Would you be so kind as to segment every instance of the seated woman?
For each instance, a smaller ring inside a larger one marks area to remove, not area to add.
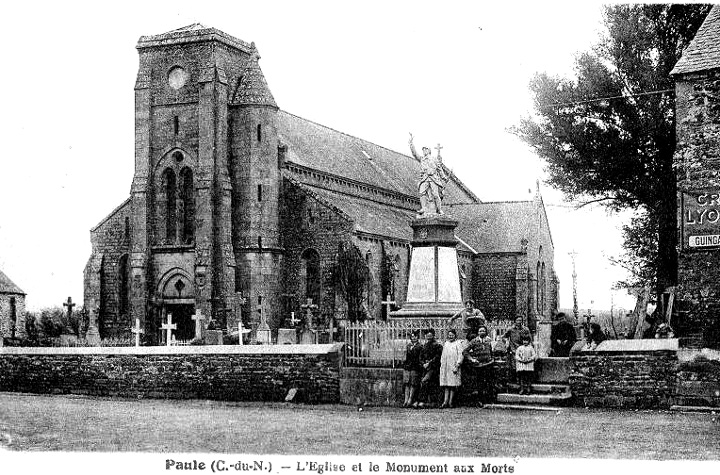
[[[588,334],[586,338],[586,345],[584,349],[589,351],[595,350],[600,343],[606,339],[606,337],[599,324],[595,323],[590,323],[589,328]]]

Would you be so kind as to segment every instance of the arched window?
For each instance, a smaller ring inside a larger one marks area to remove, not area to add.
[[[546,270],[544,261],[541,265],[541,302],[540,309],[543,313],[545,309],[546,295]]]
[[[14,338],[16,333],[17,327],[17,316],[16,301],[15,297],[10,297],[9,302],[9,311],[10,321],[11,337]],[[0,339],[2,336],[0,333]]]
[[[541,309],[541,266],[540,262],[537,262],[536,271],[536,280],[535,278],[536,286],[536,308],[539,312]]]
[[[180,170],[180,220],[182,240],[182,244],[191,244],[194,239],[194,220],[195,206],[193,176],[192,169],[185,167]]]
[[[128,255],[125,254],[121,256],[119,263],[118,275],[119,291],[119,303],[118,310],[120,315],[127,315],[129,306],[129,278]]]
[[[262,142],[262,129],[261,124],[258,124],[257,127],[257,140],[258,142]]]
[[[301,256],[302,263],[301,276],[304,277],[305,297],[312,299],[314,303],[319,305],[320,301],[320,289],[321,285],[320,278],[320,257],[317,251],[313,249],[306,249]]]
[[[168,167],[163,173],[163,184],[165,195],[165,235],[167,243],[175,243],[177,236],[176,230],[177,226],[176,205],[177,188],[175,172]]]

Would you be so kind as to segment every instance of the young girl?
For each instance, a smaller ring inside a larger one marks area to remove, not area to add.
[[[515,354],[517,379],[520,383],[520,390],[519,394],[531,394],[531,386],[534,374],[534,362],[537,358],[535,350],[531,344],[530,336],[522,336],[522,345],[518,347]]]

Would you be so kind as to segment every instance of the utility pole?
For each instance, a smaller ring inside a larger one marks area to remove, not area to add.
[[[573,286],[573,309],[574,321],[577,322],[579,317],[578,301],[577,296],[577,278],[575,257],[577,256],[577,252],[574,250],[568,253],[572,260],[573,270],[572,274]]]

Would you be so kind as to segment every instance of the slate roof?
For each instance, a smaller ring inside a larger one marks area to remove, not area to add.
[[[412,240],[412,229],[408,224],[415,217],[415,213],[369,200],[303,184],[299,185],[304,189],[309,190],[323,201],[337,208],[354,221],[356,231],[408,241]]]
[[[686,49],[670,74],[672,75],[689,73],[702,71],[711,69],[720,68],[720,5],[715,5],[711,10],[696,34],[692,41]]]
[[[0,270],[0,294],[16,294],[25,295],[25,293],[14,283]]]
[[[252,50],[248,62],[245,67],[234,97],[233,103],[241,105],[258,105],[271,106],[277,108],[277,105],[266,81],[258,62],[260,58],[253,42],[251,45]]]
[[[536,220],[534,214],[536,210],[536,203],[532,201],[508,201],[504,202],[488,202],[466,205],[450,205],[443,208],[448,217],[458,220],[459,224],[455,233],[478,253],[517,252],[521,251],[521,241],[523,237],[528,238],[530,231]]]
[[[417,184],[420,174],[420,164],[414,158],[391,150],[359,138],[349,135],[281,110],[277,114],[278,134],[281,141],[289,147],[285,160],[307,167],[413,197],[417,197]],[[445,202],[458,202],[479,201],[475,195],[453,176],[446,190]]]

